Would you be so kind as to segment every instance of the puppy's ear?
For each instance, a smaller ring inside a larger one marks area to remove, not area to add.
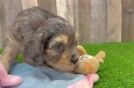
[[[30,64],[37,66],[43,65],[45,61],[45,57],[44,54],[45,56],[44,51],[44,41],[47,40],[47,39],[49,35],[47,34],[49,34],[46,30],[45,31],[43,27],[42,29],[41,29],[37,31],[33,34],[28,42],[25,46],[24,51],[25,61]]]

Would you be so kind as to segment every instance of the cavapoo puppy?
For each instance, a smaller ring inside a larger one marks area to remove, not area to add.
[[[53,68],[63,71],[72,71],[76,62],[77,62],[78,58],[78,53],[76,48],[77,44],[77,40],[75,34],[76,34],[75,31],[71,25],[69,25],[69,23],[62,18],[51,13],[39,7],[33,7],[26,10],[20,12],[17,17],[13,24],[9,27],[9,34],[7,46],[4,51],[1,58],[1,61],[4,65],[7,71],[9,71],[10,67],[13,63],[15,59],[16,55],[17,55],[21,48],[23,48],[24,52],[23,50],[25,60],[24,61],[34,66],[41,66],[45,64],[52,67]]]

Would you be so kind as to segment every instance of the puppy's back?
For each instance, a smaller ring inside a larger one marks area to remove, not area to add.
[[[61,18],[57,16],[52,13],[49,12],[39,7],[33,7],[28,9],[27,9],[20,12],[17,17],[15,21],[11,26],[10,29],[11,29],[9,33],[10,33],[10,38],[14,38],[12,39],[23,42],[28,41],[28,40],[34,33],[42,23],[46,21],[47,19],[52,18]]]

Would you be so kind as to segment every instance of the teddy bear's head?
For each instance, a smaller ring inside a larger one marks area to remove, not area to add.
[[[102,64],[104,61],[104,59],[106,55],[104,51],[100,51],[97,55],[94,56],[90,55],[82,55],[80,56],[75,68],[75,72],[78,73],[86,74],[91,73],[96,73],[98,70],[101,62]]]

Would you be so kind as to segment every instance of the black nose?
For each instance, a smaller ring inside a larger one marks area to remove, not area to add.
[[[74,54],[72,54],[71,62],[74,64],[78,61],[78,56]]]

